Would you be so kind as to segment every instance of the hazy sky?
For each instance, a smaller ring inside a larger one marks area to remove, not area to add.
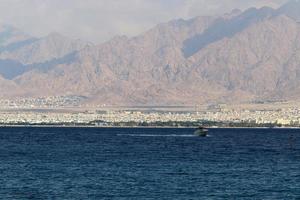
[[[133,36],[146,30],[159,23],[168,21],[175,18],[190,18],[195,16],[204,15],[220,14],[231,10],[235,8],[245,9],[252,6],[260,7],[266,5],[276,7],[287,0],[0,0],[0,23],[13,25],[35,36],[41,36],[46,35],[50,32],[58,32],[73,38],[79,38],[98,43],[105,41],[116,35],[124,35]]]

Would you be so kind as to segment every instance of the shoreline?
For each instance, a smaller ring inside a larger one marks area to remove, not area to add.
[[[195,129],[199,127],[182,127],[184,126],[179,127],[173,126],[140,126],[101,126],[83,125],[0,125],[0,128],[92,128],[103,129],[107,128],[107,129],[111,128],[115,128],[134,129]],[[207,127],[205,128],[212,129],[300,129],[300,127]]]

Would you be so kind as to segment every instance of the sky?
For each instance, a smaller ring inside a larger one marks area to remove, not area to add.
[[[41,37],[53,32],[57,32],[75,39],[81,39],[96,43],[101,43],[117,35],[122,35],[133,36],[149,29],[157,24],[180,18],[187,19],[197,16],[208,15],[218,15],[229,12],[233,9],[238,8],[243,10],[253,6],[257,7],[268,6],[277,7],[288,0],[0,0],[0,23],[12,25],[34,36]]]

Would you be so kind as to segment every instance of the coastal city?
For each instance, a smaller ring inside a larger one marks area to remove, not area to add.
[[[119,199],[123,200],[146,199],[242,199],[300,200],[300,0],[0,0],[0,171],[0,200],[53,199]]]
[[[273,107],[268,108],[267,104],[263,104],[263,109],[258,106],[251,107],[241,106],[241,107],[222,104],[208,106],[203,108],[199,106],[191,107],[187,110],[179,109],[175,110],[170,108],[158,109],[154,107],[146,107],[142,109],[132,108],[116,108],[106,107],[103,105],[92,108],[87,108],[87,106],[81,103],[84,97],[69,96],[67,97],[57,97],[33,99],[19,99],[18,101],[0,100],[0,125],[43,125],[98,126],[102,127],[111,126],[195,126],[202,124],[209,126],[245,126],[249,127],[256,126],[286,126],[299,127],[300,123],[300,106],[290,103],[281,103],[278,105],[272,103]],[[73,110],[73,106],[78,108]]]

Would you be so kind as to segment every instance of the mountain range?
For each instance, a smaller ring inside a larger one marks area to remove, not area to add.
[[[123,105],[189,105],[211,103],[238,103],[258,101],[271,101],[296,100],[300,98],[300,1],[292,0],[277,9],[268,7],[256,8],[251,8],[244,11],[234,10],[230,13],[219,16],[201,16],[187,20],[179,19],[158,25],[147,31],[135,37],[118,36],[102,44],[96,45],[83,41],[70,39],[57,33],[52,33],[42,38],[33,37],[13,27],[6,25],[0,26],[0,98],[9,98],[75,95],[87,97],[88,102],[94,104]]]

